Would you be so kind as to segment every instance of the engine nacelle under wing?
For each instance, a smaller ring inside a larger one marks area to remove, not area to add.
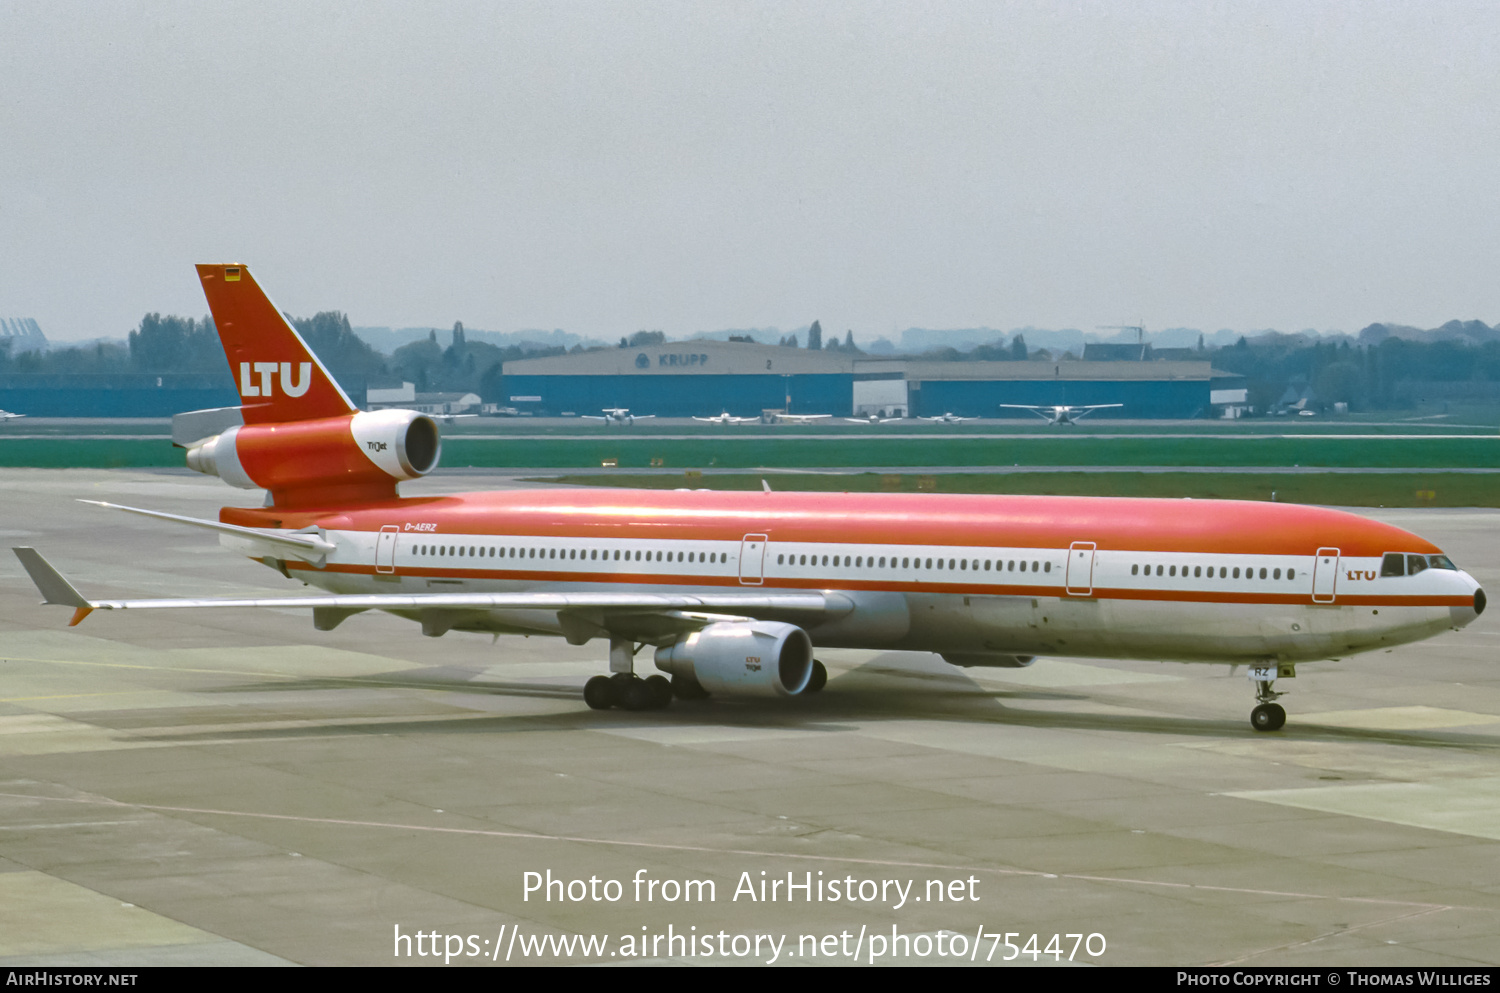
[[[781,622],[761,621],[726,621],[710,624],[667,647],[656,649],[655,665],[663,671],[694,680],[710,693],[747,696],[796,696],[807,688],[813,669],[813,651],[810,637],[799,627]]]
[[[395,497],[395,483],[424,475],[437,466],[441,449],[439,430],[431,417],[414,411],[393,409],[289,422],[235,426],[188,450],[187,466],[240,487],[268,489],[278,507],[375,500]]]

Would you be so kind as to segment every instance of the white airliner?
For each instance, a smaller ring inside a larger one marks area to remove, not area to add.
[[[735,417],[726,411],[719,415],[711,417],[700,417],[694,416],[692,420],[723,425],[730,425],[761,422],[759,417]]]
[[[607,424],[620,424],[628,426],[633,424],[635,420],[654,418],[655,414],[645,415],[631,415],[629,408],[603,408],[603,415],[582,415],[583,419],[601,420]]]
[[[588,707],[642,710],[666,706],[673,697],[795,697],[822,689],[828,675],[813,646],[934,652],[955,666],[1022,667],[1040,654],[1246,665],[1257,696],[1250,723],[1256,731],[1276,731],[1287,719],[1273,684],[1295,676],[1297,665],[1381,650],[1463,628],[1486,609],[1485,591],[1432,543],[1394,526],[1322,507],[1240,501],[925,494],[661,491],[587,488],[466,493],[401,499],[396,484],[431,472],[442,450],[435,421],[413,410],[358,411],[241,265],[204,265],[198,270],[215,322],[240,373],[243,423],[190,443],[188,466],[243,488],[269,491],[264,505],[223,508],[217,522],[124,507],[137,514],[217,532],[221,543],[325,594],[262,598],[90,599],[29,547],[15,551],[47,603],[71,606],[75,625],[95,610],[311,608],[315,629],[329,631],[360,611],[379,610],[414,621],[433,638],[451,630],[561,636],[574,645],[607,641],[610,676],[596,675],[582,689]],[[649,644],[659,675],[637,676],[636,654]]]
[[[966,417],[953,414],[946,411],[943,415],[930,417],[920,417],[919,419],[933,422],[946,424],[957,423],[978,419],[974,417]]]
[[[1063,405],[1045,406],[1038,406],[1007,404],[998,404],[1000,408],[1027,410],[1040,416],[1050,424],[1072,424],[1095,410],[1124,407],[1122,403],[1082,406],[1067,406]]]

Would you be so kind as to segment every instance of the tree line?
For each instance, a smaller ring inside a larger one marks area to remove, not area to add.
[[[1424,399],[1471,399],[1500,401],[1500,331],[1477,322],[1451,323],[1429,332],[1372,324],[1356,338],[1320,339],[1309,335],[1268,333],[1240,339],[1232,346],[1192,350],[1219,371],[1246,377],[1250,405],[1260,412],[1301,400],[1314,409],[1327,409],[1340,402],[1353,411],[1409,408]],[[367,386],[412,382],[419,392],[474,392],[488,402],[503,402],[502,364],[516,359],[564,354],[568,348],[528,343],[504,346],[468,340],[459,321],[444,345],[436,330],[385,355],[355,335],[345,313],[327,310],[306,318],[287,317],[350,395],[360,395]],[[232,378],[211,317],[195,318],[149,313],[122,343],[103,343],[10,355],[7,341],[0,339],[0,375],[195,374]],[[1075,357],[1029,349],[1020,334],[965,349],[939,348],[915,357],[935,361],[1018,361]],[[808,348],[857,350],[851,332],[841,344],[835,338],[823,339],[821,326],[813,323]],[[650,330],[621,339],[620,348],[665,343],[664,333]]]

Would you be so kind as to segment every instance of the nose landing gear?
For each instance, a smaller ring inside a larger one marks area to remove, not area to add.
[[[1258,705],[1251,712],[1250,722],[1253,729],[1259,732],[1267,732],[1279,730],[1285,725],[1287,715],[1284,708],[1274,702],[1283,694],[1272,689],[1274,680],[1278,673],[1277,668],[1273,666],[1252,669],[1250,675],[1256,684]]]

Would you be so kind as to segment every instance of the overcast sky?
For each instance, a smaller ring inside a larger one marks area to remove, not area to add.
[[[893,3],[457,3],[0,2],[0,315],[34,317],[52,339],[125,334],[148,311],[201,315],[206,309],[191,266],[205,260],[246,262],[282,308],[297,314],[340,308],[357,324],[563,329],[594,336],[822,323],[865,340],[906,327],[1117,326],[1355,330],[1377,319],[1430,327],[1454,317],[1500,322],[1500,8],[1492,3]]]

